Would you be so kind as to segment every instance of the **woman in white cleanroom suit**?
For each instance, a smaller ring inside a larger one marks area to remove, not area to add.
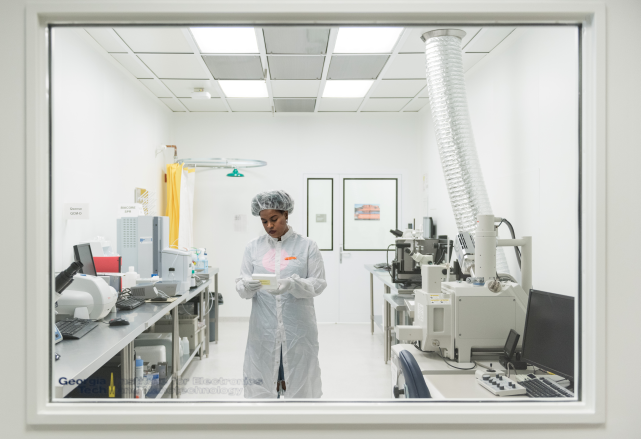
[[[277,398],[279,389],[287,398],[320,398],[322,394],[318,353],[319,349],[317,325],[313,298],[319,295],[326,287],[323,259],[316,243],[312,240],[297,233],[287,224],[288,216],[293,211],[294,201],[285,191],[274,191],[257,194],[251,204],[252,214],[260,217],[267,234],[253,240],[246,246],[241,268],[241,275],[236,281],[236,288],[241,297],[253,300],[244,363],[244,397],[249,398]],[[277,290],[262,290],[260,281],[252,279],[252,274],[276,274],[279,286]]]

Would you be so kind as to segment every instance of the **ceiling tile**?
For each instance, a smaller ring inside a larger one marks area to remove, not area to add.
[[[315,107],[316,99],[274,99],[275,112],[313,112]]]
[[[142,83],[158,97],[173,97],[172,93],[166,88],[164,84],[158,80],[154,79],[140,79],[141,84]]]
[[[202,65],[199,63],[196,55],[188,54],[139,54],[138,56],[160,79],[207,79],[209,76]]]
[[[416,112],[420,110],[426,106],[429,102],[429,99],[425,98],[417,98],[411,102],[406,106],[403,109],[404,112]]]
[[[354,54],[359,53],[391,53],[396,46],[405,28],[400,27],[376,26],[341,26],[338,30],[335,46],[333,52],[335,53],[350,53]]]
[[[487,53],[463,53],[463,68],[464,72],[466,72],[487,55]]]
[[[425,53],[425,44],[420,37],[426,32],[439,29],[457,29],[465,31],[466,33],[462,40],[462,48],[480,31],[481,27],[476,27],[458,26],[454,27],[445,25],[435,26],[414,28],[410,32],[410,34],[406,40],[399,53]]]
[[[193,53],[191,48],[181,29],[176,27],[148,27],[119,27],[114,29],[131,49],[133,52],[149,52],[172,53]]]
[[[318,90],[320,85],[320,81],[314,80],[271,80],[272,93],[274,97],[316,97],[318,94]]]
[[[180,100],[189,110],[191,112],[227,112],[228,110],[224,103],[222,99],[218,98],[206,99],[197,99],[185,98]]]
[[[166,79],[162,81],[174,95],[180,98],[186,98],[190,97],[195,88],[203,88],[205,91],[210,93],[212,97],[219,97],[220,95],[213,86],[211,80],[196,80]]]
[[[131,73],[137,78],[153,78],[154,76],[149,69],[145,66],[143,62],[134,55],[126,53],[111,53],[110,55],[114,58],[121,64]]]
[[[240,27],[212,26],[205,26],[203,27],[190,27],[189,32],[198,46],[201,54],[258,54],[259,51],[255,28],[244,26]]]
[[[399,111],[411,100],[408,98],[369,98],[364,104],[363,108],[361,108],[361,111],[369,112],[382,111]]]
[[[308,27],[265,27],[263,30],[267,54],[325,54],[327,49],[330,28]]]
[[[426,59],[424,54],[398,54],[391,62],[391,63],[387,69],[384,78],[387,79],[420,79],[425,78],[426,64]]]
[[[180,104],[177,99],[171,98],[159,98],[162,102],[166,104],[172,111],[177,112],[186,112],[186,110]]]
[[[202,55],[202,57],[213,76],[217,79],[232,80],[260,80],[264,79],[263,68],[261,63],[260,56],[250,55],[246,56],[212,55]]]
[[[363,99],[361,98],[322,98],[319,103],[319,107],[318,111],[326,111],[349,112],[356,112],[358,109]]]
[[[325,56],[268,56],[268,61],[271,79],[276,80],[320,80],[322,75],[323,65]]]
[[[360,79],[376,79],[387,61],[390,55],[339,55],[337,56],[332,56],[328,73],[328,79],[336,80],[347,79],[345,80]]]
[[[271,112],[272,110],[269,98],[228,98],[227,101],[233,111],[266,112]]]
[[[129,49],[119,36],[115,33],[113,29],[105,27],[97,27],[93,28],[85,28],[85,31],[108,52],[118,52],[125,53],[129,51]]]
[[[414,97],[422,88],[426,86],[426,80],[383,80],[376,83],[372,92],[371,97]]]
[[[495,27],[485,27],[462,49],[466,52],[481,52],[488,53],[491,51],[511,33],[516,28],[504,26],[499,26]]]

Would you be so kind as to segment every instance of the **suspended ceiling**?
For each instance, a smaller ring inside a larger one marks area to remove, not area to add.
[[[404,27],[392,49],[384,53],[334,53],[339,27],[254,27],[258,53],[202,53],[190,29],[182,27],[93,27],[84,29],[97,43],[170,109],[177,112],[418,112],[428,103],[426,88],[424,44],[419,37],[425,32],[439,27]],[[464,70],[469,70],[508,37],[515,28],[498,26],[494,27],[458,27],[467,33],[462,42]],[[363,97],[322,97],[328,82],[341,80],[374,80]],[[268,96],[235,98],[226,96],[219,84],[224,80],[239,81],[265,81]],[[197,87],[211,93],[211,99],[202,100],[192,99],[191,94]]]

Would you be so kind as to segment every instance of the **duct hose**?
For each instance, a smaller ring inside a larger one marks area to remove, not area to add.
[[[426,44],[426,74],[428,95],[434,124],[437,143],[444,175],[458,231],[466,231],[473,235],[476,229],[478,214],[493,215],[492,210],[486,189],[474,141],[468,109],[463,64],[461,42],[466,33],[461,30],[447,29],[427,32],[420,37]],[[500,246],[497,250],[497,272],[510,273],[503,250]]]

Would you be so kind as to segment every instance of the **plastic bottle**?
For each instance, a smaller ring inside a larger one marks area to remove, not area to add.
[[[136,286],[136,279],[140,279],[140,275],[135,272],[133,266],[129,266],[129,271],[127,272],[123,275],[122,284],[122,288],[130,288],[134,286]]]
[[[182,340],[182,338],[179,342],[179,347],[178,345],[179,351],[179,369],[181,369],[184,365],[185,364],[184,359],[184,350]]]
[[[145,399],[145,394],[143,386],[144,371],[143,368],[143,361],[140,356],[136,356],[135,367],[135,398],[141,399]]]
[[[202,268],[203,268],[205,273],[208,273],[208,256],[206,251],[205,251],[201,258],[202,264],[203,262]]]
[[[182,353],[181,364],[184,365],[188,359],[190,355],[189,345],[189,341],[187,337],[183,337],[180,341],[180,345],[182,349]]]

